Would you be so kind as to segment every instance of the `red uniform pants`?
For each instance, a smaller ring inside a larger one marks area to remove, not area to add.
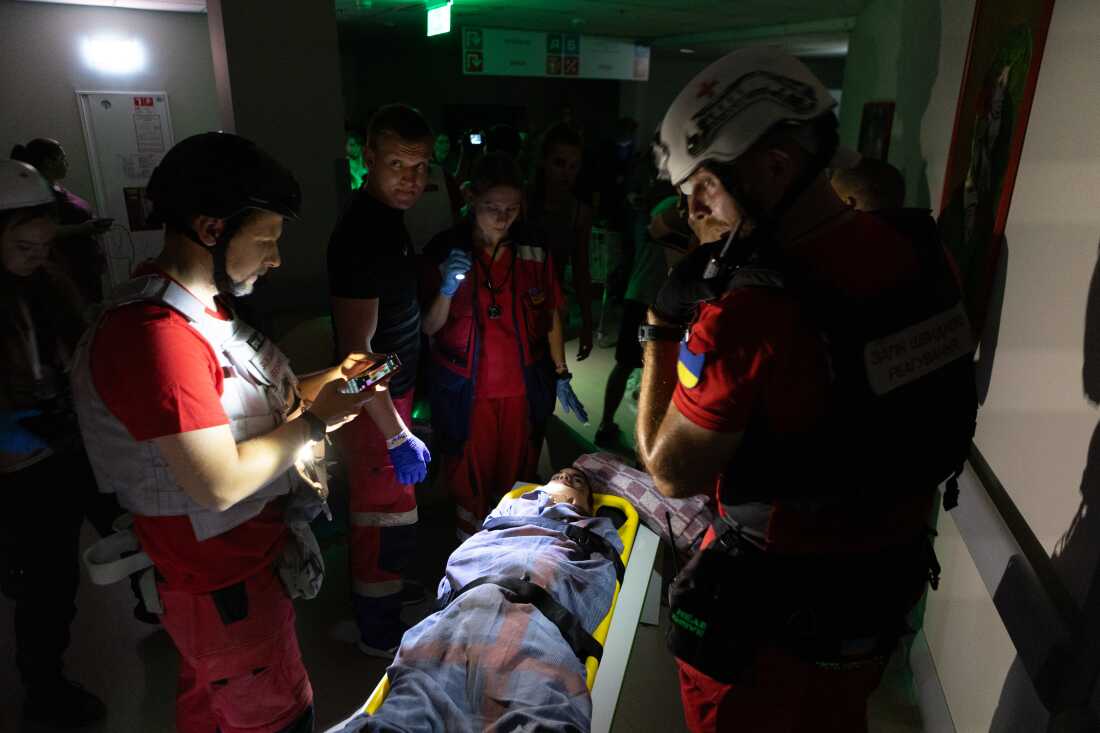
[[[365,412],[336,433],[342,458],[347,469],[351,533],[349,547],[353,605],[363,643],[379,649],[390,649],[398,644],[404,629],[400,619],[401,574],[415,549],[415,526],[418,518],[414,486],[399,483],[389,457],[385,438]],[[399,397],[392,397],[396,409],[406,425],[410,425],[414,394],[412,390]]]
[[[721,683],[678,659],[682,701],[688,728],[695,733],[744,732],[763,733],[865,733],[867,729],[866,715],[867,699],[877,687],[883,672],[883,665],[873,663],[848,670],[824,668],[798,658],[778,648],[768,647],[761,650],[750,672],[750,681],[738,684]]]
[[[539,453],[532,440],[528,403],[525,394],[513,397],[495,398],[474,397],[470,420],[470,434],[460,454],[444,457],[443,471],[456,506],[457,532],[461,540],[480,530],[481,523],[502,495],[511,489],[512,485],[518,480],[534,480]]]
[[[212,594],[198,594],[159,587],[164,612],[160,620],[181,654],[176,705],[176,728],[181,733],[274,733],[286,729],[308,713],[314,696],[302,661],[295,629],[294,607],[273,570],[269,567],[243,582],[244,616],[238,620],[224,618]]]

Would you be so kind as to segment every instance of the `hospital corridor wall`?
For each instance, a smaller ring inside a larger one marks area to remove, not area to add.
[[[1100,413],[1100,297],[1097,254],[1100,237],[1100,138],[1095,131],[1100,112],[1095,73],[1100,56],[1100,18],[1094,0],[1056,0],[1011,206],[978,369],[982,401],[973,460],[963,479],[959,509],[939,515],[937,548],[944,571],[940,590],[929,594],[923,630],[914,648],[914,659],[928,662],[921,695],[942,703],[933,717],[925,716],[927,731],[989,731],[1096,730],[1100,699],[1095,683],[1100,666],[1097,570],[1100,556],[1100,513],[1090,504],[1100,496]],[[903,170],[910,188],[908,203],[938,209],[976,0],[870,0],[853,30],[841,123],[842,139],[853,145],[864,101],[897,99],[890,160]]]

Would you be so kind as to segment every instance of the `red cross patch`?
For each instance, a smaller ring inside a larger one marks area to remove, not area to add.
[[[701,83],[697,95],[697,99],[705,97],[711,98],[715,96],[715,91],[719,82],[715,79],[714,79]]]

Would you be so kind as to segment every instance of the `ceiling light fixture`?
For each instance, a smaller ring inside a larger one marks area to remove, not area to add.
[[[680,48],[679,51],[683,54],[694,54],[695,50],[691,48]]]
[[[145,46],[138,40],[104,36],[81,39],[80,50],[85,63],[94,70],[109,74],[131,74],[141,71],[145,68],[146,58]]]

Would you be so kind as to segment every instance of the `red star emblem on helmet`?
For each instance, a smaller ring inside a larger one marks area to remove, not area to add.
[[[715,97],[715,91],[719,82],[715,78],[701,83],[697,95],[697,100],[704,97],[711,98]]]

